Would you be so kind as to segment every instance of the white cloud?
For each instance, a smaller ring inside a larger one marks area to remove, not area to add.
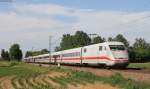
[[[5,29],[0,31],[13,31],[17,30],[15,31],[22,30],[37,29],[41,28],[45,29],[50,28],[55,28],[56,26],[59,27],[63,27],[62,23],[58,21],[54,20],[50,18],[41,18],[43,17],[39,18],[35,17],[22,16],[19,14],[12,12],[8,13],[0,14],[1,23],[0,26],[1,29]]]
[[[0,15],[0,42],[1,40],[0,48],[8,48],[9,44],[11,44],[17,42],[21,43],[24,49],[29,49],[33,48],[30,46],[36,46],[35,49],[42,48],[48,48],[48,38],[49,34],[52,34],[54,39],[59,39],[63,33],[72,33],[76,31],[77,30],[82,30],[88,33],[97,33],[101,35],[106,37],[110,36],[114,36],[119,33],[122,33],[131,41],[137,37],[143,37],[147,39],[149,41],[150,26],[150,13],[149,11],[145,12],[132,12],[110,11],[102,11],[86,9],[79,9],[66,7],[58,5],[48,4],[31,4],[27,5],[16,5],[13,7],[13,11],[5,12],[1,12]],[[54,16],[71,16],[72,19],[77,19],[71,23],[65,22],[65,20],[59,19],[54,18]]]
[[[16,4],[15,9],[17,12],[28,13],[41,14],[45,14],[53,16],[54,15],[66,15],[71,14],[71,13],[73,9],[64,7],[59,5],[49,4],[36,4],[38,5],[32,4],[28,4],[30,5],[17,5]]]

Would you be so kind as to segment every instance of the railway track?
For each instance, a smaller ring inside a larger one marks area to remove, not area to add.
[[[67,68],[79,71],[90,72],[98,76],[104,76],[109,77],[118,73],[122,75],[123,76],[128,79],[132,79],[136,81],[142,81],[140,82],[150,83],[150,69],[146,69],[134,68],[118,69],[106,69],[94,66],[74,66],[68,65],[70,66],[66,65],[61,65],[62,68]],[[52,66],[56,66],[58,65],[48,64],[35,64],[38,65],[48,67]]]

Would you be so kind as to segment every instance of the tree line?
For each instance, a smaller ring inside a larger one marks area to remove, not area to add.
[[[25,55],[25,57],[34,56],[41,55],[42,54],[46,54],[50,52],[46,49],[43,49],[39,51],[27,51]]]
[[[68,49],[80,47],[89,45],[94,44],[100,43],[108,41],[116,41],[123,42],[127,48],[129,53],[130,61],[133,62],[150,62],[150,43],[146,42],[147,41],[143,38],[136,38],[134,43],[132,44],[130,44],[128,40],[121,34],[119,34],[114,37],[110,37],[106,38],[99,36],[97,36],[91,39],[88,34],[82,31],[75,31],[77,32],[73,35],[69,34],[64,34],[61,40],[60,45],[55,48],[55,51],[59,51]],[[23,56],[22,51],[19,44],[13,44],[8,51],[4,49],[1,50],[1,57],[2,59],[10,61],[11,60],[15,60],[19,61],[21,60]],[[35,56],[48,53],[50,52],[46,49],[43,49],[39,51],[27,51],[24,57]]]
[[[22,57],[23,59],[23,54],[21,48],[20,50],[20,45],[18,44],[13,44],[9,49],[9,51],[8,51],[4,49],[1,50],[1,60],[12,61],[21,61]],[[39,51],[27,51],[25,55],[25,57],[34,56],[41,55],[42,54],[46,54],[50,52],[46,49],[43,49]]]
[[[1,59],[3,60],[12,61],[10,60],[15,61],[21,61],[21,60],[23,56],[22,50],[20,49],[20,45],[18,44],[13,44],[13,46],[12,44],[9,50],[10,51],[7,51],[4,49],[1,50]]]
[[[68,34],[64,34],[60,43],[60,45],[55,48],[55,51],[59,51],[68,49],[80,47],[89,45],[93,44],[100,43],[107,41],[116,41],[123,42],[127,48],[129,53],[130,61],[133,62],[146,62],[150,61],[150,43],[146,42],[144,38],[136,38],[134,43],[131,45],[127,39],[121,34],[119,34],[114,37],[108,37],[107,39],[103,37],[99,36],[97,36],[92,39],[90,38],[88,34],[82,31],[77,31],[74,35]]]

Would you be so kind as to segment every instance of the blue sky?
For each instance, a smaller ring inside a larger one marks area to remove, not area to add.
[[[150,29],[149,31],[150,25],[150,0],[14,0],[14,2],[0,2],[0,49],[4,48],[9,49],[10,45],[14,43],[19,43],[24,51],[31,50],[33,46],[35,51],[44,48],[48,48],[48,39],[49,35],[53,35],[53,48],[59,44],[60,39],[62,35],[67,33],[74,34],[78,30],[82,30],[88,33],[96,33],[104,37],[113,37],[120,33],[124,35],[132,45],[133,41],[134,43],[135,38],[140,37],[145,38],[149,43],[150,41],[149,37]]]
[[[148,0],[16,0],[17,2],[24,3],[50,3],[62,5],[75,8],[91,9],[106,10],[116,10],[131,11],[141,11],[150,10],[150,4],[149,6],[150,1]]]
[[[149,6],[150,1],[148,0],[14,0],[13,4],[14,3],[19,3],[23,4],[22,3],[26,4],[31,3],[37,4],[42,3],[49,3],[63,5],[69,7],[75,8],[90,9],[106,10],[114,10],[129,11],[145,11],[150,10],[150,4]],[[0,3],[1,6],[0,7],[2,8],[6,7],[4,8],[10,8],[8,7],[12,5],[9,2],[9,5],[6,1],[6,3]]]

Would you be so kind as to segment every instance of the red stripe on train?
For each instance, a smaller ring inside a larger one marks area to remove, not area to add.
[[[82,57],[82,60],[104,60],[102,59],[106,60],[110,60],[116,62],[128,62],[128,59],[120,59],[112,60],[112,59],[108,57],[103,56],[101,57]],[[81,58],[63,58],[63,60],[81,60]]]
[[[117,60],[113,60],[111,61],[118,62],[130,62],[126,59],[115,59]]]

